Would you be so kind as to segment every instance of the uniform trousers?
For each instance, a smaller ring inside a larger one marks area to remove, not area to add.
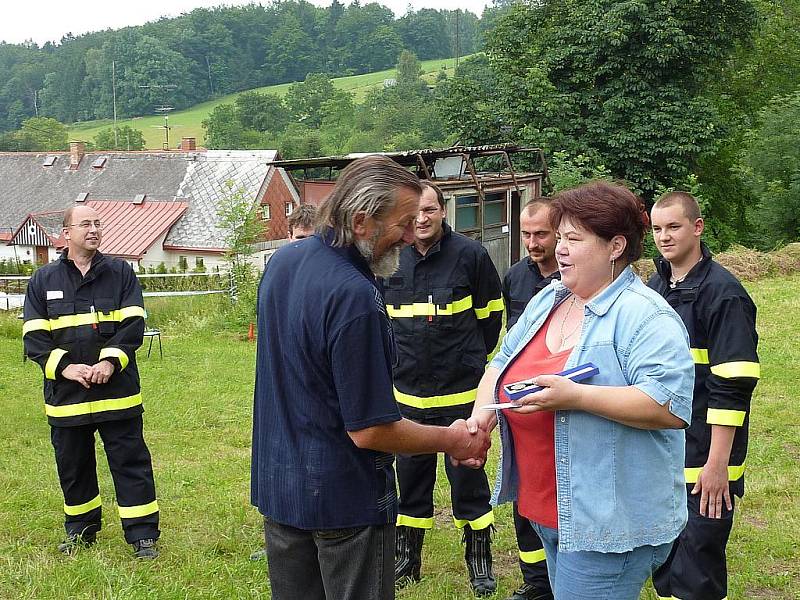
[[[688,492],[688,523],[674,543],[672,550],[666,562],[653,575],[653,583],[659,598],[665,598],[683,600],[722,600],[727,598],[727,580],[726,547],[733,524],[733,510],[729,511],[723,504],[723,518],[713,519],[702,516],[699,511],[700,494],[693,495]],[[694,486],[687,486],[687,492]],[[735,497],[731,495],[732,504]]]
[[[529,520],[519,514],[517,502],[513,502],[513,509],[514,522],[519,553],[519,563],[524,582],[544,592],[551,590],[547,571],[546,556],[542,542]]]
[[[416,455],[397,455],[396,468],[399,490],[398,525],[430,529],[433,525],[434,504],[433,494],[437,473],[437,454],[420,454]],[[493,514],[490,502],[490,491],[485,470],[452,465],[448,456],[445,456],[445,471],[450,484],[453,515],[458,528],[468,524],[474,530],[484,529],[493,523]],[[422,419],[414,418],[416,422],[428,425],[450,426],[457,418],[467,418],[471,412],[471,403],[465,410],[465,417],[447,416],[433,416]]]
[[[95,447],[95,431],[100,434],[113,480],[119,512],[126,541],[131,544],[142,539],[157,539],[159,535],[159,514],[156,499],[151,457],[143,437],[143,423],[141,415],[130,419],[96,423],[70,427],[51,426],[51,441],[54,448],[57,468],[65,504],[65,527],[67,534],[80,534],[95,533],[101,529],[101,501],[97,477]]]

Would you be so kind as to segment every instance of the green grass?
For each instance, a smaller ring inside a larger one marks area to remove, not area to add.
[[[201,124],[217,105],[233,102],[240,92],[195,105],[185,110],[172,112],[169,116],[171,147],[176,147],[182,137],[195,137],[199,146],[204,143],[204,131]],[[383,71],[333,79],[333,83],[337,88],[352,92],[360,102],[370,90],[383,85],[384,79],[396,77],[396,68]],[[163,125],[164,121],[162,116],[152,115],[118,120],[118,126],[127,125],[142,131],[145,139],[145,147],[149,149],[161,149],[164,139]],[[73,123],[69,128],[69,138],[91,141],[96,134],[103,129],[113,126],[113,121],[109,119]],[[449,77],[453,75],[455,63],[455,58],[426,60],[420,63],[424,73],[423,78],[432,83],[440,69],[444,68]],[[272,93],[283,97],[291,84],[281,84],[256,89],[255,91]]]
[[[41,373],[36,365],[21,362],[20,323],[13,315],[0,315],[0,395],[5,416],[0,422],[0,530],[0,598],[53,599],[99,599],[270,598],[265,565],[248,561],[249,553],[261,544],[261,522],[256,510],[249,506],[249,461],[254,345],[245,340],[245,332],[220,330],[222,299],[209,297],[182,306],[173,299],[146,299],[150,322],[162,328],[165,357],[138,355],[145,401],[145,434],[153,456],[162,521],[161,557],[152,563],[136,563],[124,542],[113,501],[113,489],[100,447],[98,453],[101,493],[104,499],[104,526],[97,545],[73,558],[61,557],[54,548],[62,535],[62,504],[41,397]],[[796,400],[800,355],[796,340],[800,325],[800,275],[748,285],[758,306],[762,377],[753,403],[747,493],[740,505],[729,549],[730,599],[796,599],[800,583],[800,413]],[[446,481],[441,473],[436,487],[437,527],[426,537],[422,582],[398,593],[400,600],[470,599],[459,536],[452,525]],[[501,599],[517,585],[516,549],[509,506],[497,509],[498,530],[493,552]],[[489,464],[490,476],[495,472],[496,448]],[[650,590],[642,598],[655,599]]]

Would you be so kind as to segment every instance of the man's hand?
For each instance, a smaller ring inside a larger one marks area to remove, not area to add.
[[[452,423],[448,429],[453,441],[447,453],[451,458],[453,466],[467,466],[471,468],[480,468],[486,462],[487,452],[492,443],[488,432],[475,426],[474,421],[471,428],[462,418]]]
[[[90,388],[91,379],[93,368],[86,364],[71,364],[63,369],[61,375],[66,379],[78,382],[86,388]]]
[[[703,467],[696,483],[691,492],[694,496],[700,492],[700,514],[705,517],[717,519],[723,517],[723,501],[729,511],[733,509],[730,493],[728,477],[728,463],[708,461]]]
[[[102,360],[91,367],[91,374],[89,378],[91,383],[100,384],[106,384],[114,372],[115,367],[110,361]]]

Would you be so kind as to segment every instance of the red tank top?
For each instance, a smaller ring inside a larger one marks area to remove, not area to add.
[[[518,505],[519,513],[530,520],[549,528],[558,528],[554,441],[555,414],[549,411],[530,414],[520,414],[508,409],[505,414],[511,430],[519,476]],[[551,353],[546,344],[546,334],[551,322],[552,314],[520,353],[502,377],[499,398],[502,403],[510,401],[501,386],[539,375],[556,373],[563,370],[571,350],[567,349],[555,354]]]

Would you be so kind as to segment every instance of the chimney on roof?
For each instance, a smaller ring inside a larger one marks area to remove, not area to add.
[[[196,138],[192,137],[182,137],[180,149],[183,151],[196,151]]]
[[[69,170],[77,170],[82,159],[85,153],[85,142],[81,141],[71,141],[69,145],[70,145],[70,159]]]

